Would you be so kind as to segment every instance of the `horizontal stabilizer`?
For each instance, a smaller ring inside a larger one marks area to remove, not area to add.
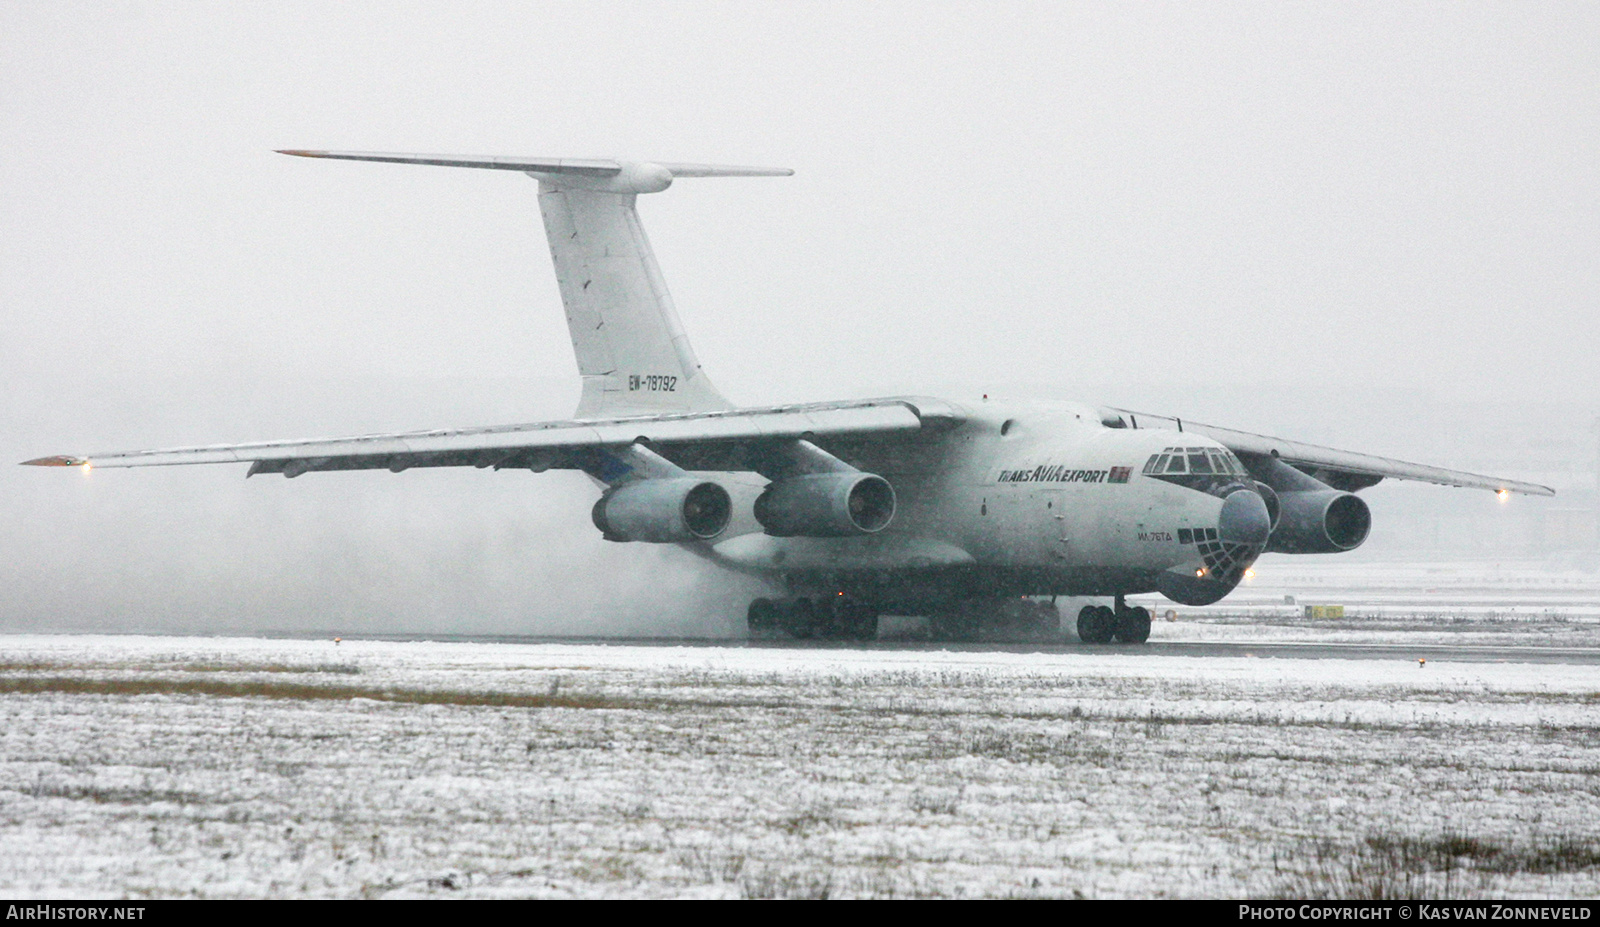
[[[302,157],[492,169],[528,172],[563,173],[601,177],[611,176],[621,172],[622,166],[618,161],[601,159],[573,159],[522,157],[467,156],[368,152],[345,152],[302,150],[280,150],[279,153]]]
[[[729,165],[716,165],[670,162],[653,162],[669,171],[674,177],[687,178],[718,177],[748,177],[793,176],[793,169]]]
[[[530,173],[605,178],[618,175],[632,163],[610,159],[587,159],[505,156],[489,156],[320,151],[316,150],[280,150],[279,153],[303,157],[490,169],[517,171]],[[663,168],[675,178],[784,176],[793,175],[793,169],[729,165],[715,165],[669,162],[648,162],[650,166]]]

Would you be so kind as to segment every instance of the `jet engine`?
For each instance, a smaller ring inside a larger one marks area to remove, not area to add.
[[[1269,530],[1276,530],[1281,517],[1281,504],[1278,494],[1271,486],[1259,481],[1254,481],[1254,487],[1262,499],[1267,509],[1270,526]]]
[[[1276,458],[1263,455],[1245,455],[1240,458],[1258,481],[1258,487],[1274,515],[1272,532],[1266,548],[1268,552],[1301,554],[1342,552],[1355,549],[1366,540],[1371,526],[1371,513],[1365,502],[1350,492],[1335,488]]]
[[[1333,553],[1353,550],[1365,541],[1371,528],[1371,513],[1365,502],[1354,494],[1331,489],[1279,493],[1280,515],[1278,523],[1271,535],[1267,548],[1269,552],[1305,554],[1310,553]]]
[[[732,507],[729,492],[717,483],[689,478],[656,478],[639,480],[610,489],[595,503],[591,519],[607,540],[664,543],[712,539],[721,534],[730,522]]]
[[[767,533],[774,536],[842,537],[877,533],[889,525],[896,511],[896,497],[891,484],[881,476],[851,470],[843,472],[814,473],[789,477],[771,482],[754,503],[754,515]]]

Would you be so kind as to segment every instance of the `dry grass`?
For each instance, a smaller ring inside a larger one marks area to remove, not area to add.
[[[0,661],[0,673],[57,673],[91,671],[122,671],[145,672],[173,671],[207,673],[327,674],[346,675],[359,675],[362,671],[358,665],[345,663],[292,664],[279,662],[259,663],[203,661],[137,662],[109,662],[81,663],[62,661]]]
[[[65,677],[0,677],[0,694],[44,694],[95,695],[130,697],[152,695],[339,701],[362,699],[386,703],[483,707],[603,709],[646,709],[663,707],[658,701],[575,694],[523,693],[399,689],[248,680],[129,678],[98,679]]]
[[[1379,900],[1412,899],[1461,899],[1481,896],[1496,876],[1523,874],[1541,875],[1600,871],[1600,843],[1594,839],[1565,834],[1536,837],[1522,843],[1448,832],[1426,838],[1378,832],[1351,846],[1327,840],[1308,841],[1291,847],[1273,859],[1280,881],[1276,893],[1283,898]]]

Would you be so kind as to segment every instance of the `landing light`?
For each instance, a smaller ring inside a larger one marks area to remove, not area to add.
[[[1253,568],[1247,568],[1244,574],[1244,578],[1248,581],[1254,579],[1256,574]]]
[[[80,466],[81,471],[86,475],[92,470],[92,462],[85,460]]]
[[[1203,567],[1195,571],[1195,575],[1198,577],[1203,577],[1206,575],[1206,571]]]
[[[1496,491],[1496,496],[1501,503],[1505,503],[1509,498],[1509,490],[1503,488]]]

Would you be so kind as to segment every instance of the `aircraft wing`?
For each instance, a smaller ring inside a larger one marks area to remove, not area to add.
[[[641,443],[666,451],[673,461],[688,470],[747,470],[744,447],[754,442],[800,438],[833,440],[939,432],[959,424],[965,417],[956,406],[937,400],[915,398],[795,405],[708,412],[667,414],[343,437],[44,457],[24,462],[28,465],[100,468],[250,462],[250,473],[281,473],[290,478],[309,471],[383,469],[398,472],[415,467],[467,466],[501,469],[587,468],[586,452]]]
[[[1544,496],[1555,496],[1554,489],[1541,485],[1385,458],[1219,427],[1170,417],[1118,410],[1126,422],[1137,428],[1170,428],[1204,435],[1220,442],[1249,463],[1249,457],[1270,457],[1279,459],[1336,489],[1354,491],[1374,485],[1385,478],[1419,481],[1454,487],[1486,489]]]

